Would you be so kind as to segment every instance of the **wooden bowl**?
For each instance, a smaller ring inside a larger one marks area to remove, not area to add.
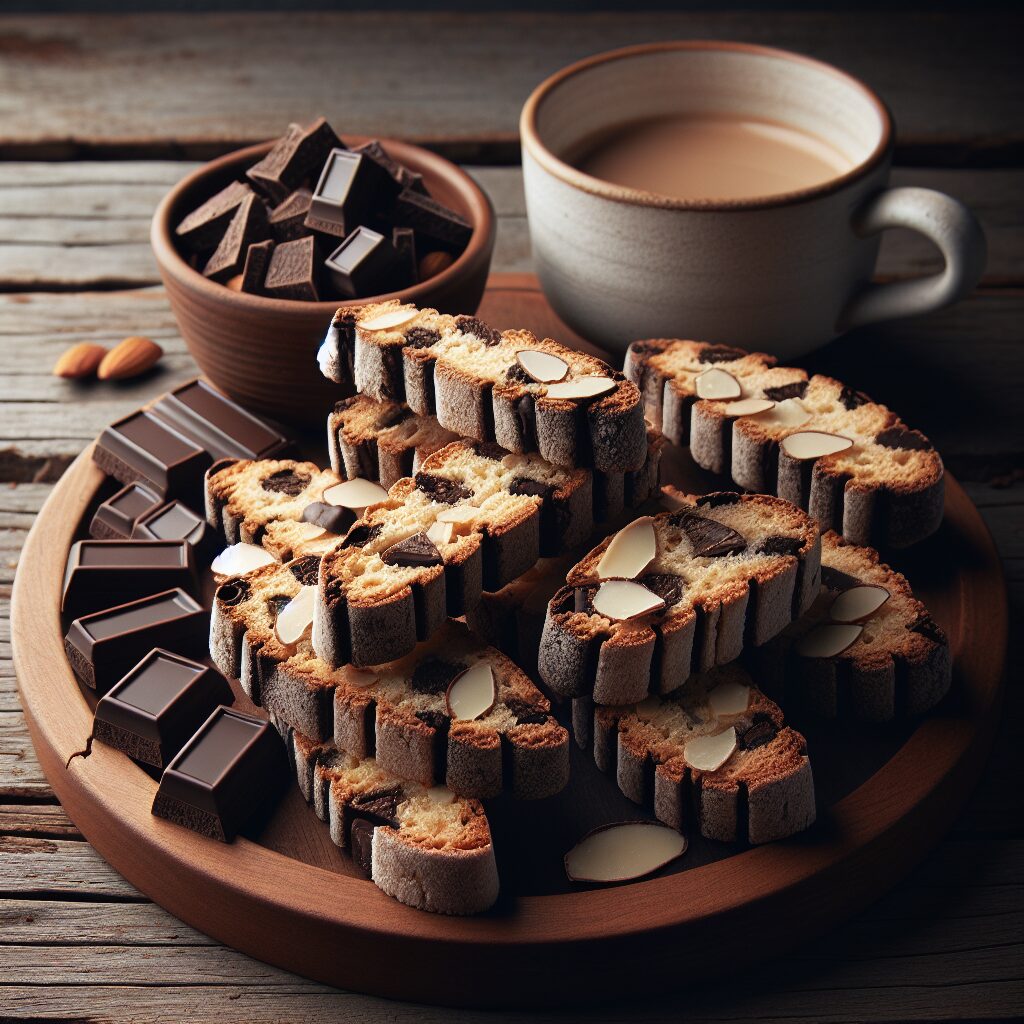
[[[450,267],[428,280],[398,291],[346,302],[338,300],[310,302],[263,297],[235,291],[209,280],[185,261],[174,242],[174,227],[189,212],[236,178],[271,149],[271,142],[242,149],[208,163],[179,182],[159,204],[151,224],[151,242],[168,297],[185,342],[205,376],[227,394],[256,413],[293,423],[321,425],[333,401],[345,394],[338,386],[322,378],[315,355],[337,307],[393,298],[453,313],[475,313],[485,288],[495,239],[495,219],[489,198],[467,173],[438,155],[404,142],[381,140],[391,157],[422,175],[432,195],[467,218],[474,227],[468,246]],[[353,147],[369,140],[352,135],[345,142]]]

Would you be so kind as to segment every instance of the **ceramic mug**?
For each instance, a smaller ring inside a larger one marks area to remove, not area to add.
[[[544,292],[559,315],[581,335],[618,353],[639,338],[680,337],[737,344],[788,358],[810,351],[846,330],[873,322],[929,312],[966,296],[978,282],[985,263],[985,238],[973,214],[957,200],[930,189],[888,186],[893,146],[893,120],[881,100],[861,82],[831,66],[787,51],[730,42],[687,41],[642,45],[598,55],[565,68],[541,84],[525,104],[520,123],[526,200],[535,264]],[[682,200],[612,184],[579,171],[563,159],[587,139],[631,122],[669,116],[723,113],[777,121],[821,137],[853,161],[849,170],[819,185],[784,194],[728,200]],[[905,227],[927,236],[942,252],[946,266],[941,273],[898,283],[871,284],[883,229]]]

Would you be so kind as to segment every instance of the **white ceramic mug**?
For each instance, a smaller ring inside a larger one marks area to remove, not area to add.
[[[689,41],[643,45],[598,55],[563,69],[540,85],[526,103],[521,118],[523,172],[534,260],[544,292],[559,315],[581,335],[618,353],[639,338],[680,337],[737,344],[789,358],[810,351],[850,328],[881,320],[926,313],[966,296],[978,282],[985,263],[985,238],[973,214],[958,201],[931,189],[888,186],[893,144],[893,121],[881,100],[861,82],[829,65],[789,52],[739,43]],[[823,138],[852,161],[851,170],[819,185],[784,194],[736,200],[679,200],[609,183],[581,172],[561,159],[587,139],[630,122],[668,116],[724,113],[778,121]],[[882,230],[892,227],[911,228],[933,241],[946,259],[943,272],[900,283],[871,284]]]

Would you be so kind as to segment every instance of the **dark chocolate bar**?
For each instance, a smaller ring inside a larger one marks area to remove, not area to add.
[[[182,590],[174,589],[87,615],[74,620],[65,638],[65,650],[73,669],[85,684],[103,694],[153,647],[165,647],[185,655],[203,656],[208,648],[208,614],[195,600]]]
[[[203,474],[212,461],[210,454],[166,421],[166,417],[158,418],[155,408],[153,414],[145,410],[138,411],[106,427],[93,450],[93,460],[105,472],[126,484],[140,481],[164,496],[179,495],[195,500],[201,499]]]
[[[253,191],[249,185],[234,181],[186,216],[174,230],[181,244],[193,252],[210,252],[217,247],[240,204]]]
[[[210,667],[160,648],[153,649],[136,665],[99,701],[95,714],[93,734],[96,739],[123,752],[133,759],[163,769],[217,707],[233,703],[233,692],[224,677]]]
[[[190,545],[200,558],[211,554],[218,541],[208,523],[190,508],[178,501],[174,501],[158,507],[139,519],[135,524],[132,534],[132,540],[184,541]]]
[[[137,521],[143,516],[159,507],[163,502],[162,496],[152,489],[136,482],[123,487],[98,507],[90,524],[89,533],[94,539],[109,540],[126,539],[131,535]]]
[[[406,187],[395,200],[389,214],[394,224],[413,228],[417,234],[425,236],[447,248],[462,250],[468,243],[472,233],[472,225],[460,215],[431,197]]]
[[[422,193],[427,193],[422,176],[394,160],[386,151],[378,140],[373,140],[358,147],[354,147],[353,151],[367,156],[383,167],[402,188],[409,188]]]
[[[260,197],[252,193],[240,202],[219,244],[202,271],[204,276],[222,283],[242,272],[247,251],[251,244],[267,238],[270,232],[266,205]]]
[[[392,230],[392,244],[398,256],[401,272],[407,279],[403,282],[403,286],[416,283],[418,279],[418,263],[414,232],[411,228],[397,227]]]
[[[183,435],[206,450],[213,459],[231,458],[256,460],[277,457],[289,449],[292,444],[283,434],[221,394],[203,380],[196,379],[177,388],[161,397],[151,409],[153,415],[166,422]]]
[[[358,298],[391,291],[398,277],[401,265],[399,256],[391,242],[381,234],[365,227],[359,227],[328,257],[324,264],[327,275],[337,296],[348,298]]]
[[[268,810],[288,786],[287,758],[283,741],[269,722],[225,707],[218,707],[163,772],[152,809],[153,813],[213,839],[230,843],[243,825],[258,812]]]
[[[288,130],[265,157],[247,171],[247,179],[275,203],[281,202],[288,194],[316,177],[332,149],[346,148],[323,117],[306,127],[292,123]]]
[[[297,300],[317,301],[319,297],[316,281],[317,269],[316,242],[312,234],[296,240],[279,244],[272,253],[263,286],[264,293],[270,297]]]
[[[264,241],[251,244],[247,249],[239,290],[252,294],[262,294],[264,281],[273,251],[276,243],[269,239]]]
[[[350,150],[336,149],[330,153],[313,193],[305,224],[307,228],[343,239],[388,205],[400,191],[400,186],[382,166],[368,156]]]
[[[193,548],[183,540],[85,540],[72,544],[67,559],[62,591],[61,613],[76,617],[173,588],[181,588],[194,596],[198,595],[198,578]]]
[[[304,236],[307,232],[305,220],[309,212],[312,195],[311,189],[301,188],[293,192],[271,211],[269,218],[270,228],[275,239],[279,242],[292,241]]]

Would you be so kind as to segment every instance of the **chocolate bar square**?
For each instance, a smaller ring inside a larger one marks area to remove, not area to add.
[[[90,536],[96,539],[106,540],[127,539],[131,534],[138,519],[163,504],[163,498],[154,490],[137,482],[127,484],[97,508],[89,527]]]
[[[305,184],[319,172],[332,149],[346,148],[323,117],[304,127],[292,123],[288,130],[265,157],[247,171],[247,179],[274,203],[279,203],[292,191]]]
[[[211,554],[217,540],[211,527],[202,517],[182,503],[176,500],[158,507],[139,519],[133,527],[132,540],[182,541],[190,545],[199,559]]]
[[[391,242],[379,233],[365,227],[359,227],[328,257],[324,264],[329,279],[336,294],[345,298],[359,298],[387,292],[394,289],[401,265],[399,256]]]
[[[153,814],[177,823],[208,837],[225,842],[232,841],[240,828],[259,811],[266,811],[282,795],[288,784],[287,757],[282,739],[268,722],[226,707],[218,707],[163,772],[152,810]]]
[[[174,589],[80,617],[73,622],[65,638],[65,650],[74,671],[85,684],[102,695],[151,649],[156,646],[168,648],[182,654],[203,656],[208,648],[209,616],[196,601],[181,589]]]
[[[341,238],[350,235],[355,228],[371,219],[376,212],[387,207],[400,190],[400,186],[383,167],[367,156],[350,150],[338,150],[330,152],[313,193],[305,224],[308,229]]]
[[[266,206],[262,198],[252,193],[240,202],[219,244],[202,271],[203,275],[213,280],[223,283],[242,272],[248,247],[253,243],[269,237],[270,232]]]
[[[191,252],[210,252],[217,247],[241,202],[254,193],[249,185],[234,181],[186,216],[174,230],[180,243]]]
[[[309,235],[297,240],[280,244],[273,251],[264,283],[265,294],[270,297],[297,300],[318,301],[319,297],[316,281],[317,266],[316,245],[314,237]]]
[[[96,739],[125,753],[133,759],[157,768],[164,768],[217,707],[234,703],[231,688],[222,675],[205,665],[160,648],[152,650],[136,665],[99,701],[95,714],[93,734]]]
[[[313,194],[309,188],[301,188],[294,191],[270,212],[269,223],[274,238],[279,242],[292,241],[304,236],[307,232],[304,221],[308,215]]]
[[[198,595],[198,576],[193,548],[182,540],[158,540],[142,541],[120,540],[87,540],[74,543],[69,550],[63,583],[61,612],[76,617],[173,588],[179,587],[194,596]]]

